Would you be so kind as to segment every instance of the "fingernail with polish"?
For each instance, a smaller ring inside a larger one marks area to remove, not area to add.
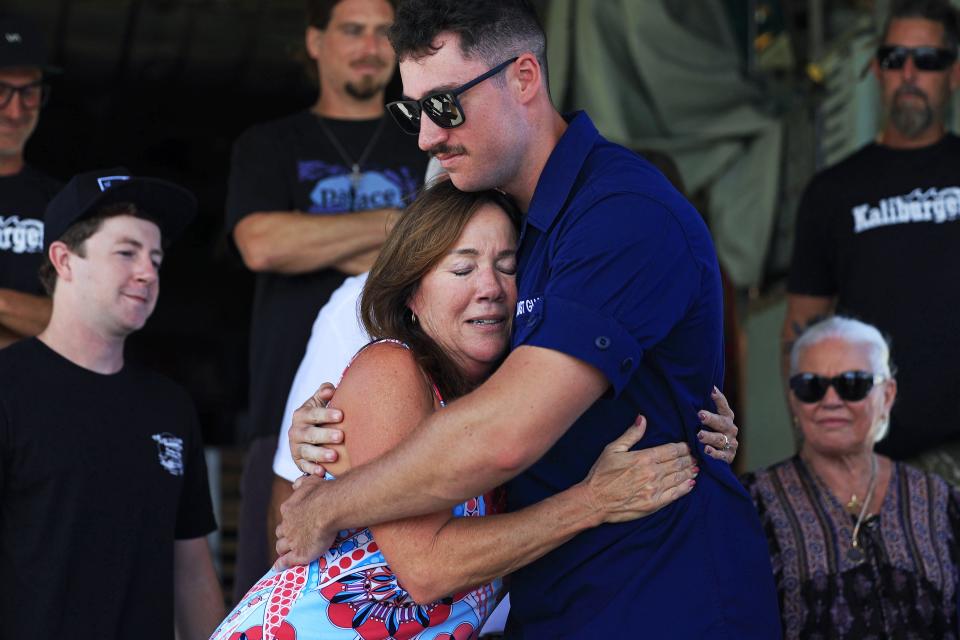
[[[697,435],[698,439],[702,441],[704,438],[704,433],[703,431],[699,431]]]
[[[720,393],[720,391],[714,384],[713,389],[713,395],[721,394]]]
[[[701,421],[705,421],[707,419],[707,415],[706,412],[702,411],[701,410],[698,414],[698,416]]]
[[[696,483],[696,480],[692,479],[690,480],[689,481],[689,486],[694,487]]]

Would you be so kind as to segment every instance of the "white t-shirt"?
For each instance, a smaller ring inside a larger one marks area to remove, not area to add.
[[[288,441],[288,434],[294,412],[325,382],[337,383],[352,358],[370,340],[359,321],[358,304],[368,273],[346,278],[339,288],[334,291],[329,300],[321,309],[313,325],[309,342],[290,389],[283,415],[273,466],[274,473],[292,482],[302,474],[291,457]]]

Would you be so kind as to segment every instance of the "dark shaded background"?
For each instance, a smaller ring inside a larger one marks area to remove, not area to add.
[[[63,181],[80,171],[124,164],[133,174],[161,176],[189,187],[201,202],[198,218],[165,258],[159,307],[145,329],[130,338],[127,356],[145,362],[186,386],[197,404],[207,445],[235,443],[236,421],[243,418],[246,402],[248,330],[253,277],[245,270],[222,228],[231,143],[248,125],[309,107],[317,93],[305,71],[302,41],[304,19],[302,0],[34,0],[0,2],[0,9],[30,16],[46,31],[52,60],[64,73],[52,79],[53,93],[26,151],[28,162]],[[389,94],[400,93],[395,79]]]

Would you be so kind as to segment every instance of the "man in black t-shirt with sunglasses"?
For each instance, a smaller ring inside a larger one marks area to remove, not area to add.
[[[37,274],[43,255],[44,228],[43,211],[61,185],[25,162],[24,149],[38,123],[41,108],[49,95],[45,77],[55,71],[47,62],[42,33],[30,22],[20,16],[4,15],[0,17],[0,349],[25,337],[38,334],[46,325],[50,317],[51,303],[44,293]]]
[[[950,97],[960,84],[957,16],[947,0],[896,2],[871,67],[881,86],[885,123],[879,139],[835,166],[816,175],[806,189],[798,213],[796,242],[788,287],[788,308],[783,330],[784,355],[798,330],[813,319],[835,310],[875,325],[892,338],[892,357],[899,367],[899,397],[892,410],[890,433],[876,449],[896,459],[907,459],[960,485],[960,369],[956,365],[956,354],[960,352],[960,286],[960,264],[955,257],[960,241],[960,138],[945,131],[945,113]]]

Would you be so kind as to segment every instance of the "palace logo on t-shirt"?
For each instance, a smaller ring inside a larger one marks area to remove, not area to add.
[[[13,215],[5,217],[0,215],[0,250],[18,254],[39,253],[43,251],[43,243],[44,225],[42,220],[30,218],[23,218]]]
[[[182,438],[176,436],[167,432],[152,435],[152,439],[158,444],[158,457],[160,465],[170,474],[176,476],[182,476],[184,472],[183,457],[183,452],[184,444]]]
[[[401,208],[404,203],[403,196],[415,189],[415,182],[407,175],[402,175],[403,171],[388,169],[377,170],[371,169],[363,170],[355,184],[353,175],[342,165],[328,164],[321,161],[302,161],[297,164],[300,182],[312,182],[313,186],[309,195],[311,202],[310,213],[342,213],[383,208]]]
[[[855,234],[881,227],[902,224],[932,222],[938,224],[955,221],[960,215],[960,187],[946,187],[941,189],[931,188],[925,190],[918,188],[905,195],[895,196],[881,199],[877,205],[865,204],[854,206],[851,210]]]

